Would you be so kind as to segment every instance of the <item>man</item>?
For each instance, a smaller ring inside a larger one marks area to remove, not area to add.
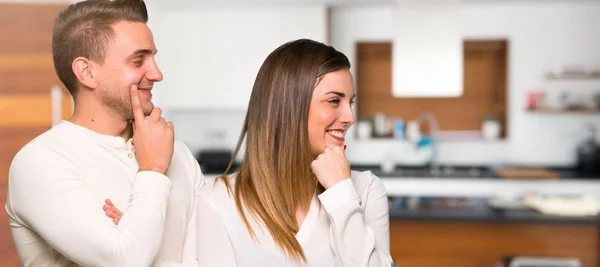
[[[57,74],[74,98],[75,108],[71,118],[56,125],[27,144],[17,153],[11,165],[6,206],[13,238],[23,266],[121,266],[125,267],[170,266],[197,266],[196,247],[196,196],[205,181],[197,162],[190,151],[182,142],[174,141],[173,125],[161,117],[161,110],[154,107],[151,101],[153,84],[162,80],[162,75],[155,61],[156,50],[152,34],[146,23],[148,18],[145,3],[141,0],[90,0],[71,5],[59,15],[55,22],[52,43],[54,63]],[[105,201],[125,212],[116,226],[102,208]]]

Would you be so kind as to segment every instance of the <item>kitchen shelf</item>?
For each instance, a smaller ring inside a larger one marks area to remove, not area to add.
[[[547,73],[544,77],[548,80],[562,80],[566,81],[571,80],[571,81],[584,80],[595,80],[600,81],[600,72],[593,72],[589,73]]]
[[[569,109],[549,108],[543,108],[539,109],[527,110],[529,112],[539,113],[552,114],[600,114],[600,110],[598,109]]]

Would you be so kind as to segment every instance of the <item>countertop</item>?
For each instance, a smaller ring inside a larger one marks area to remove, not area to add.
[[[498,175],[494,169],[486,166],[441,166],[437,169],[433,170],[427,167],[419,166],[397,166],[393,172],[383,172],[379,166],[375,165],[363,165],[353,164],[351,168],[356,171],[370,171],[375,175],[381,178],[412,178],[435,179],[471,179],[502,180],[502,178]],[[600,180],[600,173],[586,173],[578,171],[573,168],[553,168],[551,167],[547,169],[555,171],[559,174],[561,180]],[[215,169],[207,170],[203,168],[204,175],[216,175],[221,174],[225,169]],[[238,164],[234,164],[230,173],[238,167]],[[537,180],[535,179],[522,179],[525,180]]]
[[[486,179],[493,180],[502,179],[496,172],[494,169],[486,166],[441,166],[437,169],[433,170],[427,167],[413,166],[397,166],[395,170],[391,172],[383,172],[379,166],[373,165],[352,165],[352,169],[358,171],[363,171],[368,170],[379,177],[382,178],[392,177],[399,178],[405,177],[410,178],[432,178],[436,179],[445,178],[476,179]],[[600,173],[586,173],[578,171],[573,168],[555,168],[549,167],[549,169],[557,172],[562,180],[584,180],[588,179],[595,180],[593,179],[600,180]]]
[[[555,216],[543,214],[532,210],[496,210],[488,206],[485,198],[474,198],[468,200],[469,204],[467,207],[453,208],[420,208],[412,209],[395,207],[394,198],[390,198],[390,212],[389,216],[391,221],[428,221],[451,222],[488,222],[511,223],[541,223],[578,224],[585,224],[600,225],[600,216],[578,217]]]
[[[389,196],[453,196],[476,197],[489,197],[497,195],[518,195],[526,191],[534,190],[541,193],[582,194],[590,194],[600,199],[600,175],[588,174],[581,173],[569,168],[556,169],[560,174],[560,179],[501,179],[492,169],[480,166],[466,167],[454,167],[450,169],[443,167],[439,173],[431,173],[428,168],[409,166],[398,166],[395,172],[383,173],[378,166],[360,165],[353,164],[351,169],[359,171],[369,170],[379,177],[385,186]],[[211,180],[221,174],[224,170],[202,170],[207,180]],[[232,170],[236,169],[237,165]]]
[[[545,215],[534,211],[497,211],[489,207],[486,203],[487,198],[500,195],[505,196],[517,196],[527,191],[535,190],[540,193],[555,194],[590,194],[600,200],[600,175],[583,174],[571,169],[556,169],[560,174],[560,179],[547,180],[533,179],[519,179],[509,180],[500,178],[491,169],[483,167],[453,167],[450,171],[443,169],[438,173],[431,173],[428,168],[410,167],[404,166],[398,167],[396,171],[389,173],[382,172],[378,166],[358,165],[353,165],[351,169],[359,171],[369,170],[379,177],[386,188],[388,196],[392,200],[397,197],[424,197],[459,197],[468,198],[476,204],[467,209],[448,209],[432,208],[411,210],[397,208],[390,205],[390,220],[437,221],[492,222],[562,223],[567,224],[600,224],[600,217],[565,217]],[[215,171],[204,172],[206,179],[210,180],[221,174]]]

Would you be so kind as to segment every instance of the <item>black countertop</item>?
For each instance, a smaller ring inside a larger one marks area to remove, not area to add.
[[[413,209],[409,209],[405,207],[400,208],[396,207],[398,204],[394,202],[395,198],[390,198],[390,221],[427,221],[450,222],[488,222],[511,223],[547,223],[600,225],[600,216],[580,217],[573,217],[546,215],[533,210],[496,210],[488,206],[485,198],[472,198],[468,200],[468,205],[461,207],[454,208],[434,207],[420,207]]]
[[[488,166],[457,166],[441,165],[438,169],[434,170],[426,166],[412,166],[398,165],[393,172],[384,173],[378,165],[368,165],[352,164],[351,169],[357,171],[370,171],[377,176],[381,178],[425,178],[423,179],[433,178],[437,179],[440,178],[481,179],[488,179],[493,180],[502,179],[494,169]],[[575,180],[600,180],[600,173],[584,173],[572,168],[565,167],[561,168],[557,168],[549,167],[549,169],[559,172],[560,179]],[[213,175],[218,175],[223,174],[226,168],[226,163],[216,166],[209,167],[204,164],[200,164],[204,174]],[[238,167],[240,162],[235,162],[228,173],[233,173]]]
[[[429,167],[415,166],[397,166],[395,171],[387,173],[384,173],[378,165],[352,165],[352,169],[358,171],[364,171],[369,170],[375,175],[381,178],[395,177],[398,178],[408,177],[415,178],[453,178],[492,179],[502,179],[495,171],[494,169],[486,166],[442,166],[436,170],[432,171]],[[548,168],[558,172],[560,176],[560,179],[573,180],[581,179],[582,180],[600,180],[600,173],[586,173],[578,171],[573,168]]]

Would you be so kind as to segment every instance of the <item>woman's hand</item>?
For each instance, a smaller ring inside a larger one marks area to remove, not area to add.
[[[328,189],[343,180],[350,178],[350,167],[343,147],[336,146],[332,148],[325,148],[324,152],[317,157],[311,164],[312,171],[316,176],[321,185],[326,189]]]
[[[106,203],[103,207],[103,209],[108,217],[112,219],[115,225],[119,225],[118,224],[122,216],[122,212],[116,208],[112,202],[111,203],[110,199],[106,199],[105,202]]]

